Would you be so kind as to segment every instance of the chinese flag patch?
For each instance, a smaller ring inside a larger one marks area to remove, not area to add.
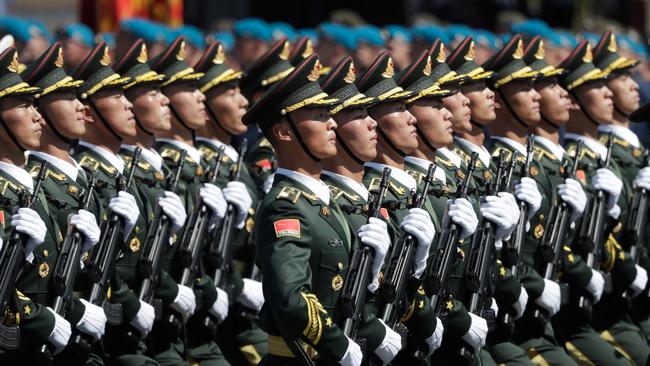
[[[263,170],[268,170],[272,169],[272,164],[268,159],[264,159],[259,161],[254,164],[255,166],[262,169]]]
[[[578,180],[584,185],[586,185],[587,184],[586,179],[585,171],[581,169],[580,169],[576,171],[575,175]]]
[[[389,217],[388,212],[386,208],[380,208],[380,214],[385,220],[389,220]]]
[[[274,222],[274,227],[275,233],[277,238],[286,237],[294,237],[301,238],[300,223],[298,219],[283,219]]]

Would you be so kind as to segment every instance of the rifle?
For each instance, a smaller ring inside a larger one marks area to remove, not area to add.
[[[502,254],[503,265],[509,267],[513,277],[517,277],[519,270],[521,259],[521,251],[526,233],[526,224],[528,220],[529,207],[527,203],[523,201],[518,201],[519,211],[519,220],[511,237],[506,243],[504,247],[505,251]],[[510,339],[514,332],[514,314],[510,311],[503,311],[499,324],[499,331],[506,339]],[[530,177],[530,166],[532,158],[534,142],[533,141],[533,135],[527,135],[526,158],[525,163],[521,165],[520,178]],[[511,161],[511,166],[514,167],[514,157]]]
[[[74,284],[79,270],[82,253],[84,237],[75,226],[69,225],[67,231],[66,236],[58,256],[54,271],[52,277],[52,291],[56,294],[52,308],[56,313],[64,317],[70,309],[72,303],[73,297]],[[88,188],[79,209],[87,210],[90,204],[97,180],[96,171],[94,171],[91,176]],[[40,350],[42,356],[51,361],[53,353],[53,349],[47,345],[43,345]],[[88,344],[79,344],[83,347],[81,351],[86,354],[89,352],[90,348]]]
[[[486,319],[489,329],[494,329],[494,313],[492,309],[484,309],[484,300],[492,291],[492,281],[493,269],[496,258],[495,245],[496,225],[489,220],[483,219],[480,224],[479,229],[474,234],[471,248],[467,260],[468,260],[464,275],[466,286],[471,295],[469,301],[468,311],[478,315]],[[494,179],[490,183],[485,194],[491,196],[497,194],[499,187],[503,186],[508,179],[508,174],[505,169],[506,165],[505,151],[502,151],[497,160],[497,173]],[[475,353],[471,346],[463,342],[459,350],[460,357],[464,364],[473,364]]]
[[[451,300],[452,296],[446,283],[457,255],[457,244],[459,240],[462,229],[455,223],[449,220],[449,223],[441,234],[438,247],[431,263],[427,271],[427,280],[424,285],[426,294],[431,294],[431,305],[437,317],[445,322],[447,313],[445,305],[447,301]],[[465,198],[467,194],[469,183],[475,169],[479,153],[473,152],[465,176],[456,193],[456,198]]]
[[[406,296],[406,284],[408,279],[412,272],[412,268],[417,244],[415,237],[401,230],[400,235],[392,250],[391,254],[384,273],[383,281],[379,288],[379,298],[381,305],[380,317],[388,327],[394,328],[397,324],[399,320],[399,315],[404,313],[408,306]],[[411,208],[422,208],[426,200],[430,185],[433,182],[434,174],[436,168],[435,164],[430,164],[422,189],[416,193],[414,189],[411,193]]]
[[[584,220],[581,226],[580,235],[580,240],[584,243],[589,244],[592,249],[587,255],[586,260],[586,264],[591,268],[599,271],[606,239],[605,236],[605,230],[607,222],[608,209],[607,208],[607,194],[602,190],[598,190],[595,196],[590,201],[584,216]],[[598,161],[599,168],[608,168],[611,160],[611,154],[613,143],[612,133],[608,133],[607,154],[604,164],[600,158]],[[593,305],[591,297],[583,294],[578,298],[578,306],[585,309],[591,310]],[[611,273],[602,273],[605,280],[604,293],[609,293],[612,289]]]
[[[372,265],[374,258],[374,250],[368,246],[360,244],[353,252],[347,276],[340,299],[343,311],[342,326],[344,334],[352,339],[357,340],[358,327],[362,324],[366,294],[368,285],[371,280]],[[378,194],[371,194],[368,201],[368,218],[379,218],[382,202],[388,188],[391,171],[390,168],[384,168]],[[365,343],[365,339],[360,343]]]
[[[16,295],[16,283],[25,261],[25,247],[29,237],[13,228],[9,237],[0,251],[0,308],[3,312],[8,308],[15,312],[16,305],[14,300]],[[31,195],[24,189],[19,192],[19,208],[34,208],[36,203],[41,186],[47,175],[49,163],[44,160],[41,164],[39,173],[34,185],[34,189]],[[8,339],[3,338],[0,344],[4,349],[17,349],[19,345],[19,341],[18,328],[16,328],[15,339],[13,343]]]

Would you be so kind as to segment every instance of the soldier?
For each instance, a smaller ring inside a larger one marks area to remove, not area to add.
[[[273,186],[262,203],[256,228],[256,260],[264,277],[263,288],[266,301],[261,313],[261,326],[269,335],[269,352],[263,364],[302,364],[294,358],[305,351],[298,352],[302,346],[309,355],[316,353],[325,362],[346,365],[360,365],[363,356],[358,344],[344,335],[336,323],[340,310],[336,306],[350,256],[350,251],[356,241],[355,236],[325,184],[318,179],[321,172],[321,159],[331,158],[336,155],[335,123],[327,113],[327,108],[338,100],[325,94],[317,83],[320,65],[315,54],[305,60],[292,72],[257,103],[242,119],[248,125],[257,123],[277,151],[279,167]],[[381,230],[371,223],[364,232]],[[380,248],[368,240],[367,245]]]
[[[232,273],[228,274],[234,302],[225,323],[219,327],[219,341],[229,361],[235,364],[246,362],[258,364],[266,352],[266,334],[259,328],[257,315],[264,301],[261,282],[247,277],[254,271],[254,246],[250,243],[256,210],[259,204],[258,188],[246,165],[235,167],[239,158],[237,150],[231,145],[233,136],[240,135],[249,128],[240,121],[248,106],[248,100],[241,94],[238,84],[242,73],[229,68],[225,63],[225,52],[221,43],[215,42],[208,47],[195,69],[206,74],[199,81],[199,90],[206,95],[205,105],[209,118],[205,125],[197,131],[196,145],[203,155],[205,166],[211,169],[216,165],[216,156],[220,147],[224,146],[225,155],[222,159],[219,172],[218,185],[227,197],[231,196],[241,202],[242,207],[248,207],[247,212],[241,212],[243,219],[239,219],[235,234],[233,232],[231,250],[234,261]],[[240,169],[240,181],[228,181],[230,173],[234,169]],[[232,342],[232,335],[236,335],[238,342]]]
[[[204,183],[205,171],[201,164],[202,154],[194,145],[194,137],[197,130],[205,125],[207,117],[204,104],[205,96],[198,88],[197,82],[204,74],[198,73],[184,61],[184,41],[179,36],[163,53],[147,62],[152,70],[166,76],[162,83],[162,92],[170,101],[172,128],[167,131],[160,131],[156,136],[155,148],[161,156],[167,169],[173,170],[177,167],[182,149],[187,152],[177,191],[184,203],[187,213],[195,210],[199,196],[212,211],[212,220],[219,223],[225,214],[227,202],[232,203],[239,212],[248,213],[248,207],[243,207],[242,201],[234,199],[227,194],[223,194],[219,188],[209,183]],[[193,283],[195,292],[200,292],[200,300],[193,316],[187,320],[187,343],[185,347],[175,331],[170,334],[166,331],[168,316],[163,316],[161,321],[156,324],[157,339],[151,336],[150,343],[157,360],[162,363],[171,364],[184,364],[184,351],[194,362],[222,362],[223,358],[211,334],[203,324],[203,320],[209,315],[215,317],[217,322],[221,322],[227,317],[229,300],[227,294],[223,289],[216,287],[212,278],[207,275],[203,275]],[[179,281],[182,267],[177,256],[179,246],[175,244],[166,256],[171,262],[169,270],[172,277]],[[239,215],[238,220],[245,220],[247,215]]]
[[[21,79],[18,73],[19,64],[17,50],[11,46],[0,55],[0,86],[0,123],[3,127],[0,139],[4,147],[0,157],[0,174],[3,202],[1,206],[2,220],[2,241],[7,245],[8,239],[14,229],[26,237],[25,247],[24,252],[26,260],[21,278],[16,282],[16,296],[10,300],[9,309],[3,309],[5,315],[2,322],[3,338],[0,360],[9,364],[38,359],[35,354],[41,345],[49,342],[58,353],[66,346],[71,334],[71,324],[47,306],[48,302],[47,288],[50,268],[56,262],[44,254],[51,252],[55,252],[60,242],[60,233],[55,221],[48,217],[47,204],[44,199],[39,197],[34,208],[19,207],[19,193],[25,191],[31,194],[43,194],[38,192],[33,192],[34,182],[29,173],[23,169],[25,162],[25,150],[39,148],[44,121],[33,105],[33,94],[40,92],[39,88],[30,86]],[[16,327],[20,327],[20,339],[17,333],[10,332]]]
[[[603,83],[607,74],[594,66],[591,45],[583,40],[560,66],[567,70],[567,75],[561,78],[561,84],[570,94],[572,101],[578,108],[570,111],[571,115],[566,129],[565,144],[570,155],[575,153],[577,141],[581,141],[583,145],[579,158],[580,162],[577,176],[583,186],[587,188],[589,200],[594,198],[594,190],[602,190],[606,195],[608,218],[611,224],[622,218],[621,205],[627,199],[620,199],[623,186],[622,181],[617,177],[618,167],[615,161],[610,162],[610,168],[598,168],[599,160],[604,161],[607,154],[607,148],[597,140],[597,125],[611,121],[613,112],[612,93]],[[625,351],[606,342],[588,323],[590,309],[576,309],[569,314],[561,314],[561,330],[565,340],[565,345],[571,356],[578,362],[585,359],[597,364],[618,365],[631,364],[631,358]],[[628,290],[634,295],[640,293],[646,285],[647,279],[646,271],[632,261],[630,255],[614,240],[610,238],[604,244],[601,270],[612,274],[613,288],[610,300],[605,294],[597,306],[617,299],[623,291]],[[594,248],[585,239],[573,244],[573,250],[583,256]],[[612,230],[610,224],[602,228],[608,235]],[[625,312],[616,311],[621,316],[611,319],[616,322]]]
[[[354,84],[356,73],[352,59],[349,55],[338,64],[321,84],[324,91],[340,101],[330,112],[337,124],[337,153],[335,157],[323,159],[321,178],[329,187],[332,197],[341,208],[353,230],[358,232],[366,223],[378,224],[384,229],[380,232],[363,234],[367,238],[361,238],[362,243],[369,240],[379,241],[383,237],[385,243],[390,244],[386,223],[379,218],[369,217],[363,210],[368,203],[369,193],[362,180],[364,171],[363,164],[375,158],[377,153],[376,148],[377,140],[376,123],[368,114],[366,108],[379,100],[366,96],[359,92]],[[366,307],[366,320],[358,332],[358,337],[364,339],[366,350],[371,351],[386,364],[393,360],[397,353],[402,348],[400,335],[380,320]],[[373,282],[369,283],[367,289],[374,295],[378,287],[377,279],[386,254],[387,247],[381,252],[375,252],[372,271]]]

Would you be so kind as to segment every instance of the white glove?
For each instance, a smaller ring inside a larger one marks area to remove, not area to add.
[[[566,178],[564,184],[558,185],[558,193],[559,197],[571,207],[571,223],[574,223],[584,212],[587,202],[587,197],[580,183],[576,179]]]
[[[519,296],[517,300],[513,305],[513,307],[515,311],[515,320],[520,318],[522,317],[527,305],[527,302],[529,297],[527,292],[525,288],[521,286],[521,291]]]
[[[23,233],[29,237],[25,247],[25,257],[27,261],[31,263],[34,257],[33,252],[35,248],[44,242],[47,228],[44,222],[35,210],[25,207],[18,209],[18,213],[11,217],[11,226],[15,228],[17,232]]]
[[[431,355],[434,351],[440,347],[443,337],[444,330],[444,326],[439,318],[436,318],[436,327],[432,335],[425,339],[425,343],[427,344],[428,348],[426,355],[427,357]]]
[[[598,271],[592,269],[592,276],[590,280],[585,289],[591,294],[594,299],[594,303],[597,303],[601,299],[604,289],[604,279],[602,274]]]
[[[260,311],[265,301],[261,282],[246,278],[244,278],[243,281],[244,285],[243,286],[242,293],[238,296],[237,301],[249,308],[258,312]]]
[[[637,271],[636,277],[630,286],[632,293],[632,297],[636,297],[645,289],[648,279],[647,271],[643,268],[638,265],[634,265]]]
[[[140,212],[135,199],[133,195],[125,191],[120,191],[116,197],[111,198],[108,206],[110,210],[124,219],[124,238],[128,237],[135,225]]]
[[[497,317],[499,313],[499,307],[496,301],[496,299],[492,298],[491,304],[490,307],[493,312],[494,312],[494,316]]]
[[[462,229],[460,236],[461,240],[470,236],[475,232],[478,225],[478,218],[471,204],[467,199],[461,198],[456,198],[458,199],[448,201],[449,207],[447,217],[446,215],[443,224],[442,222],[443,227],[448,227],[448,220],[450,219]]]
[[[413,276],[416,278],[420,278],[426,267],[426,263],[429,253],[429,249],[432,243],[435,233],[435,229],[432,221],[429,215],[425,210],[417,208],[411,208],[400,225],[400,228],[412,235],[417,239],[418,243],[416,250],[414,272]]]
[[[386,255],[387,251],[391,244],[391,240],[387,230],[387,226],[385,222],[377,218],[371,217],[368,223],[360,227],[360,228],[357,234],[361,242],[374,250],[374,259],[372,265],[372,280],[368,287],[369,290],[374,293],[378,287],[378,276]]]
[[[172,226],[171,229],[172,232],[176,232],[183,227],[187,218],[187,214],[184,206],[179,196],[173,192],[169,191],[165,191],[164,196],[158,198],[158,202],[163,211],[171,221]]]
[[[262,187],[265,194],[269,192],[272,187],[275,175],[275,173],[272,173],[267,177],[263,183],[263,185]]]
[[[539,209],[541,206],[542,198],[541,194],[538,189],[537,184],[534,179],[527,177],[522,177],[519,183],[515,187],[514,192],[514,196],[519,200],[527,203],[529,208],[527,220],[530,220]]]
[[[105,334],[105,326],[107,319],[103,308],[90,303],[84,299],[79,299],[85,307],[84,314],[76,326],[80,330],[87,334],[92,336],[94,340],[98,340]]]
[[[135,317],[129,323],[141,333],[142,337],[145,337],[152,329],[155,318],[155,311],[153,307],[149,304],[140,300],[140,308],[137,313]]]
[[[363,358],[363,354],[361,351],[360,346],[351,339],[346,336],[349,342],[347,349],[343,357],[339,362],[340,365],[345,366],[360,366]]]
[[[612,209],[616,204],[620,196],[623,185],[622,181],[610,170],[605,168],[602,168],[597,170],[591,179],[591,183],[595,189],[602,190],[608,194],[608,209]]]
[[[650,190],[650,167],[645,167],[641,169],[640,169],[638,173],[633,182],[634,189],[635,188],[640,188],[648,190]]]
[[[471,323],[470,327],[468,331],[462,338],[463,340],[473,347],[474,351],[476,352],[485,345],[488,329],[487,323],[485,319],[470,312],[469,314],[471,318]]]
[[[545,286],[542,293],[535,301],[536,304],[543,308],[548,312],[549,316],[553,316],[559,311],[561,304],[561,293],[560,286],[556,282],[549,279],[544,279]]]
[[[229,302],[227,293],[221,289],[217,287],[215,287],[218,294],[217,298],[209,310],[209,313],[217,318],[218,322],[219,323],[223,322],[228,315],[229,307]]]
[[[237,229],[242,229],[244,226],[248,215],[248,211],[252,204],[252,199],[248,190],[243,182],[237,181],[230,181],[223,190],[223,194],[227,202],[235,206],[237,210]]]
[[[199,192],[200,196],[205,203],[212,211],[212,218],[217,221],[219,221],[224,218],[226,211],[227,207],[227,203],[225,199],[221,190],[216,186],[212,184],[208,183],[204,183],[203,187],[201,187]]]
[[[69,322],[50,308],[51,307],[46,307],[53,315],[55,319],[54,327],[47,340],[54,346],[56,355],[63,350],[68,343],[71,335],[71,326]]]
[[[187,320],[194,312],[196,308],[196,301],[194,291],[188,287],[183,285],[178,285],[178,293],[172,304],[170,306],[175,310],[181,314],[184,320]]]
[[[510,202],[502,197],[498,196],[486,196],[480,207],[480,211],[484,219],[486,219],[492,222],[497,226],[496,231],[495,240],[500,242],[504,239],[508,239],[513,231],[517,221],[514,221],[512,216],[513,212]],[[519,212],[517,208],[516,215],[518,221]]]
[[[2,250],[3,244],[3,240],[0,236],[0,252]]]
[[[381,343],[373,352],[382,360],[383,365],[386,365],[390,363],[401,349],[402,347],[401,336],[396,332],[385,324],[380,318],[379,321],[385,328],[386,333],[384,338]]]
[[[75,214],[70,216],[70,225],[74,225],[81,234],[83,234],[84,238],[82,253],[85,253],[91,250],[99,241],[101,235],[101,231],[97,223],[95,216],[90,212],[86,210],[81,209]]]

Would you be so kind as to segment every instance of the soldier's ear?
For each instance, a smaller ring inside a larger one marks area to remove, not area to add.
[[[291,129],[287,121],[283,120],[281,122],[274,124],[271,128],[272,135],[273,139],[280,141],[284,141],[288,142],[293,140]]]

